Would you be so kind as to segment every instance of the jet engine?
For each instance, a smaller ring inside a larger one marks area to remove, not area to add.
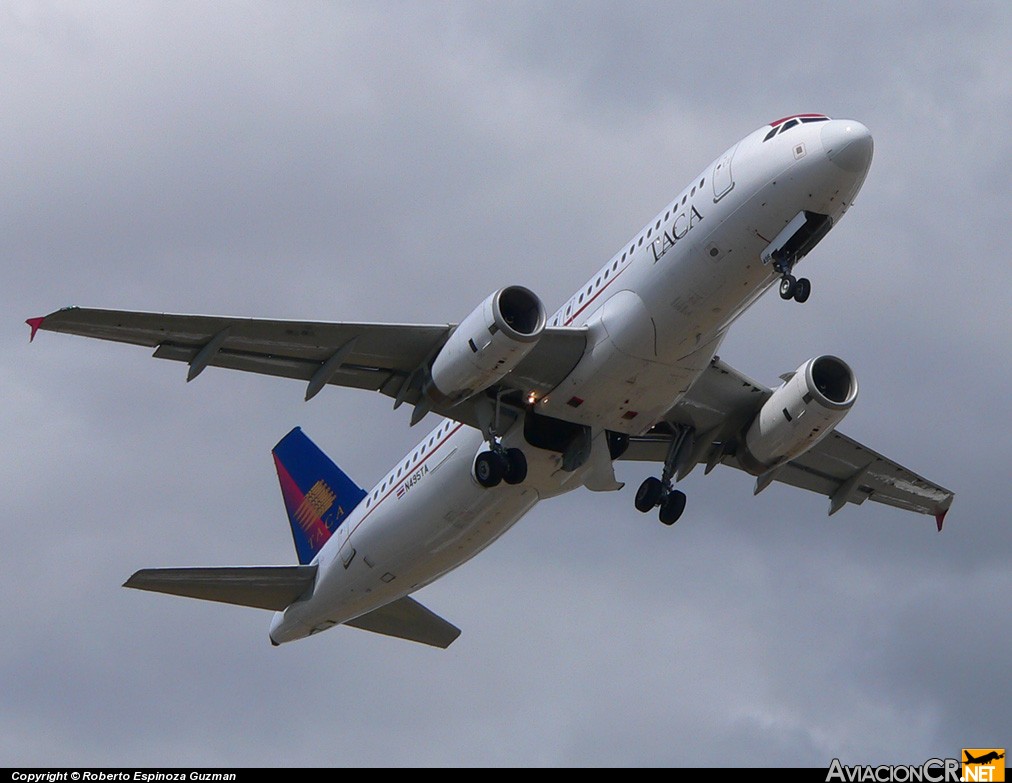
[[[739,450],[739,460],[744,468],[757,475],[797,457],[809,450],[836,427],[853,405],[858,393],[858,383],[850,367],[839,358],[827,355],[808,360],[780,386],[764,404],[748,429],[744,439],[744,448]]]
[[[512,370],[536,345],[546,325],[547,315],[543,303],[533,292],[521,286],[510,286],[495,292],[488,297],[461,322],[437,355],[431,367],[432,388],[449,403],[454,404],[497,382]]]

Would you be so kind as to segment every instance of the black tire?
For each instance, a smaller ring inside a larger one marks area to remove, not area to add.
[[[674,489],[665,499],[660,509],[659,518],[662,523],[669,526],[675,524],[679,519],[684,511],[686,503],[686,497],[684,493]]]
[[[516,448],[511,448],[506,451],[505,459],[506,467],[503,478],[506,483],[510,485],[516,485],[521,483],[525,480],[528,470],[527,461],[523,451]]]
[[[805,278],[801,278],[797,280],[793,295],[794,300],[799,303],[803,303],[808,300],[811,292],[811,283],[809,279]]]
[[[779,292],[782,299],[787,300],[791,299],[794,295],[797,282],[795,278],[789,274],[782,277],[779,287]]]
[[[502,481],[505,470],[505,460],[499,455],[490,451],[484,451],[478,455],[475,461],[474,470],[475,477],[479,484],[487,488],[495,487]]]
[[[634,504],[637,510],[643,513],[646,513],[657,507],[661,497],[663,488],[659,479],[655,477],[649,477],[643,481],[638,490],[635,499]]]

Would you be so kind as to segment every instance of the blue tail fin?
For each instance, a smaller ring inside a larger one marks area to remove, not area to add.
[[[272,451],[300,565],[309,563],[343,521],[367,493],[335,465],[297,426],[277,444]]]

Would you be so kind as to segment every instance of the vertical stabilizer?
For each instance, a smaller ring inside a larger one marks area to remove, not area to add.
[[[303,565],[310,563],[332,534],[367,494],[335,464],[302,432],[301,428],[296,427],[278,443],[272,451],[299,561]]]

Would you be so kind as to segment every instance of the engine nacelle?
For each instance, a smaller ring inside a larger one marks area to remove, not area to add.
[[[748,429],[738,456],[743,467],[756,475],[796,458],[814,446],[837,426],[852,406],[858,394],[858,383],[850,367],[838,357],[820,356],[804,363],[764,404]]]
[[[528,289],[520,286],[509,286],[493,293],[463,320],[452,334],[435,359],[431,368],[432,383],[436,392],[452,404],[492,385],[509,373],[536,345],[546,324],[547,313],[540,299]]]

